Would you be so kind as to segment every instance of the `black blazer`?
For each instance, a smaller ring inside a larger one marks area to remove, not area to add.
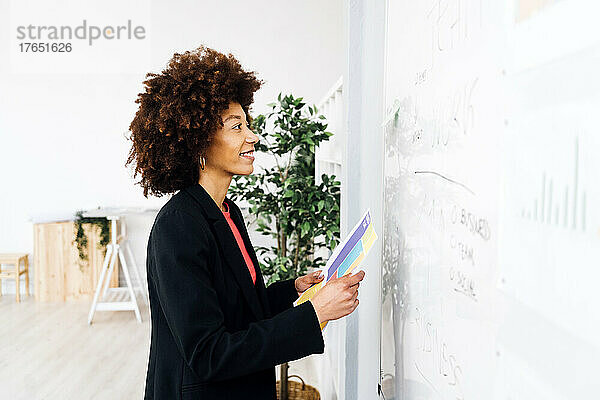
[[[256,287],[252,281],[251,276],[228,224],[220,209],[201,185],[197,184],[177,192],[159,211],[150,234],[147,251],[147,273],[151,313],[151,343],[145,391],[145,400],[238,399],[275,399],[275,365],[324,351],[324,342],[316,313],[310,301],[293,308],[292,302],[298,298],[293,280],[278,282],[266,287],[240,211],[233,201],[226,198],[232,219],[238,228],[256,270]]]

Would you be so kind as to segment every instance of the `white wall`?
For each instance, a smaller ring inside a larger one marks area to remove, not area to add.
[[[136,109],[135,99],[147,72],[159,72],[174,52],[182,52],[204,44],[223,52],[232,52],[245,68],[255,70],[266,83],[256,95],[254,113],[266,112],[265,104],[273,100],[279,92],[291,92],[315,104],[343,71],[343,0],[267,1],[142,1],[122,3],[111,0],[98,4],[70,1],[0,1],[0,92],[0,252],[33,252],[31,217],[49,217],[72,214],[75,210],[106,206],[161,206],[167,198],[145,199],[124,164],[130,146],[124,137]],[[68,55],[73,61],[57,60],[41,54],[30,55],[25,65],[16,50],[14,25],[36,24],[41,25],[80,24],[83,18],[99,25],[117,23],[131,19],[144,25],[148,34],[145,42],[119,44],[121,53],[113,54],[106,43]],[[137,263],[144,266],[147,232],[152,218],[144,222],[137,221],[129,232],[134,239],[132,245]],[[268,159],[258,156],[255,165],[268,165]],[[62,65],[71,72],[63,73],[57,66]],[[92,65],[85,57],[98,61]],[[83,65],[79,71],[74,66]]]

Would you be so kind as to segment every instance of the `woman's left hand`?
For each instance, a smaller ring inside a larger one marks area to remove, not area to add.
[[[299,297],[301,296],[301,294],[315,284],[321,282],[324,278],[321,270],[319,270],[295,279],[295,287]]]

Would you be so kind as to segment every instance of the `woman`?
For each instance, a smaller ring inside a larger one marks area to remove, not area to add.
[[[152,227],[147,250],[147,271],[152,323],[151,344],[144,399],[168,400],[181,399],[276,399],[274,367],[278,364],[325,351],[319,323],[349,315],[358,305],[358,288],[365,272],[332,280],[309,301],[294,308],[292,304],[302,292],[323,279],[314,274],[276,283],[266,287],[239,208],[226,195],[233,176],[253,173],[253,149],[259,138],[249,128],[247,112],[261,83],[253,73],[244,71],[235,58],[201,46],[194,51],[175,55],[161,74],[148,74],[144,91],[138,98],[139,108],[130,126],[132,146],[127,163],[135,163],[135,175],[140,174],[145,196],[177,192],[160,210]]]

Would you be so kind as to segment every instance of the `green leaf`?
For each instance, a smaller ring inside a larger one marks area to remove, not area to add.
[[[318,203],[318,212],[320,212],[323,208],[325,202],[323,201],[325,200],[320,200]]]

